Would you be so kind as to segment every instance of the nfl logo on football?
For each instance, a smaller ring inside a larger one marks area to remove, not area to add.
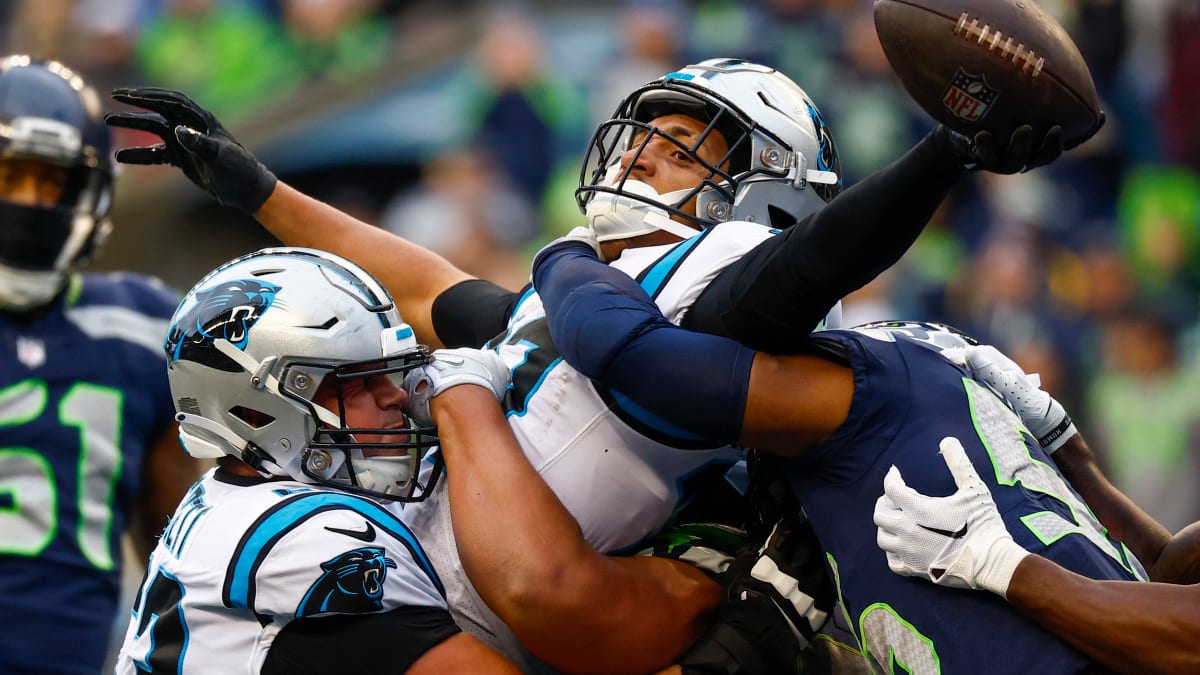
[[[983,118],[994,103],[998,96],[998,90],[988,86],[982,75],[972,75],[967,73],[960,68],[943,96],[942,103],[951,113],[958,117],[971,122],[976,122]]]

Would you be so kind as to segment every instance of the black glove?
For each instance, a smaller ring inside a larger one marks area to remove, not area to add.
[[[714,578],[725,590],[712,627],[679,661],[685,673],[735,673],[746,675],[795,671],[797,661],[829,617],[836,600],[836,591],[826,571],[823,551],[802,512],[795,511],[778,521],[762,546],[751,546],[739,553],[724,572]]]
[[[152,87],[114,89],[112,95],[113,100],[153,112],[124,112],[105,115],[105,124],[149,132],[162,139],[163,143],[151,146],[119,149],[115,156],[117,161],[125,164],[154,165],[168,164],[180,168],[189,179],[207,192],[222,205],[234,207],[252,216],[273,192],[278,179],[228,132],[213,115],[180,92]]]
[[[933,133],[941,138],[950,151],[962,164],[964,168],[973,171],[983,170],[999,174],[1014,174],[1053,162],[1065,150],[1062,128],[1057,125],[1051,127],[1041,139],[1036,138],[1032,125],[1019,125],[1013,132],[1007,143],[1001,144],[990,131],[982,130],[969,137],[940,124]]]

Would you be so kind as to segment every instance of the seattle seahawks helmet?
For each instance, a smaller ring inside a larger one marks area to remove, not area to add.
[[[618,107],[611,119],[601,124],[593,136],[581,173],[576,199],[601,241],[622,239],[663,229],[687,237],[696,232],[676,223],[680,219],[701,228],[731,220],[745,220],[780,228],[795,224],[841,191],[841,169],[833,139],[815,104],[791,79],[770,67],[735,59],[711,59],[666,75],[634,91]],[[632,149],[641,154],[654,137],[665,137],[709,172],[696,187],[659,196],[653,188],[629,176],[636,159],[622,167],[622,156]],[[694,141],[683,141],[649,125],[652,120],[667,114],[684,114],[709,125]],[[730,150],[716,163],[706,162],[696,153],[714,131],[721,133]],[[695,197],[694,213],[684,208]]]
[[[49,205],[18,203],[0,196],[0,308],[20,311],[44,305],[64,288],[70,274],[90,260],[97,252],[109,234],[112,179],[115,165],[110,153],[110,134],[102,119],[101,101],[95,90],[78,75],[57,61],[38,61],[22,54],[0,58],[0,162],[4,170],[20,171],[11,164],[22,161],[43,162],[65,170],[65,183],[57,202]]]
[[[416,343],[412,329],[402,321],[389,294],[372,276],[348,260],[317,250],[297,248],[264,249],[222,265],[202,279],[184,298],[174,314],[164,347],[168,358],[168,378],[177,413],[181,441],[189,454],[201,458],[238,457],[266,477],[284,477],[390,500],[419,501],[429,495],[442,471],[437,456],[423,474],[421,461],[437,440],[431,428],[418,428],[409,420],[403,428],[353,428],[347,424],[345,388],[358,380],[386,375],[398,386],[406,373],[429,362],[429,352]],[[313,398],[330,377],[337,394],[336,410],[321,405]]]

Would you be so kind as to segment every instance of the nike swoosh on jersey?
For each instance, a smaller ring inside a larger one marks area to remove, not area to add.
[[[956,531],[952,531],[931,527],[918,523],[918,526],[928,531],[954,539],[962,538],[968,532],[968,524],[964,523],[961,529]]]
[[[367,521],[365,530],[353,530],[337,528],[326,526],[325,529],[332,532],[348,536],[364,542],[373,542],[376,538],[376,533],[371,523]]]

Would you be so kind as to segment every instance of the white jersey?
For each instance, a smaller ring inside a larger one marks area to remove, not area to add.
[[[514,433],[527,457],[579,524],[586,540],[602,553],[628,549],[665,524],[678,506],[690,478],[711,472],[723,473],[742,457],[739,449],[717,446],[653,416],[620,394],[594,384],[564,361],[551,343],[541,299],[531,291],[521,299],[510,318],[506,333],[491,343],[512,370],[512,383],[502,403]],[[679,244],[626,250],[613,265],[639,281],[670,321],[678,324],[699,295],[719,272],[777,231],[756,223],[727,222]],[[425,544],[446,585],[452,613],[458,625],[522,664],[522,657],[514,637],[479,599],[461,567],[449,522],[448,498],[443,485],[430,500],[407,507],[404,517]]]
[[[234,486],[214,478],[215,468],[196,483],[177,509],[150,558],[146,577],[138,594],[116,668],[118,675],[134,675],[141,671],[182,673],[258,673],[276,636],[293,619],[318,615],[380,613],[406,606],[446,608],[442,586],[418,540],[397,516],[400,507],[295,481],[275,481]]]

